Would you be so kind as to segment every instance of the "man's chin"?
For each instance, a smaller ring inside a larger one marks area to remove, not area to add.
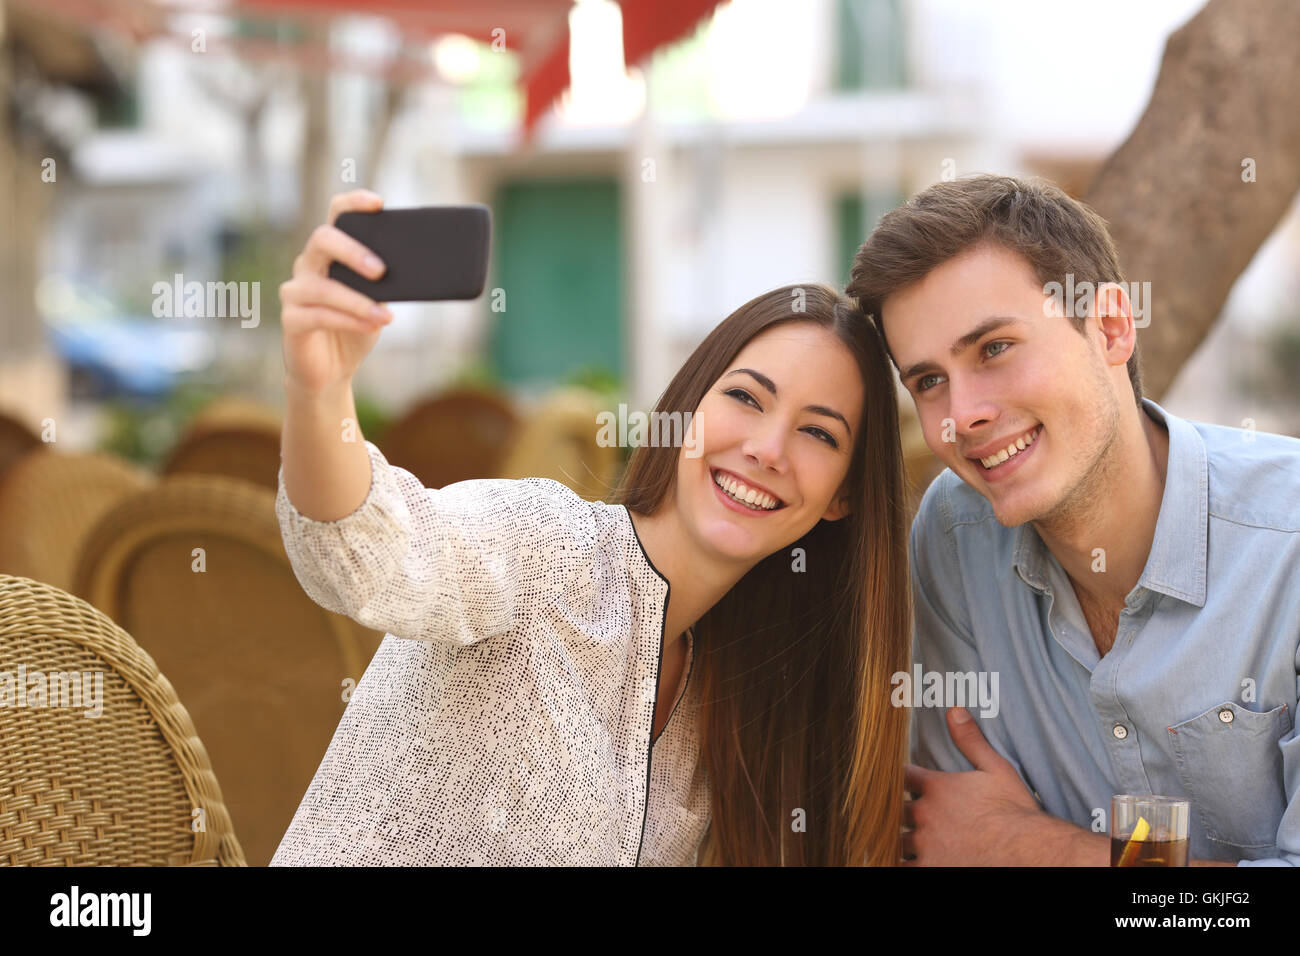
[[[997,521],[1005,527],[1010,528],[1014,528],[1033,520],[1036,516],[1026,512],[1022,509],[1007,511],[994,506],[994,515]]]
[[[1018,488],[1013,492],[1009,489],[1005,491],[998,487],[992,487],[982,482],[976,483],[966,480],[968,484],[982,495],[989,504],[997,521],[1005,527],[1012,528],[1037,519],[1047,510],[1041,501],[1029,500],[1024,489]]]

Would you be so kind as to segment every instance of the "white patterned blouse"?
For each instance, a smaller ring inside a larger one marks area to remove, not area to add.
[[[285,547],[299,582],[316,604],[387,633],[347,705],[330,745],[272,861],[272,865],[692,865],[709,822],[709,794],[697,736],[698,678],[691,680],[694,638],[688,631],[685,687],[658,739],[651,741],[669,584],[649,561],[624,506],[586,501],[559,482],[542,478],[469,480],[430,490],[367,441],[372,477],[367,497],[354,513],[321,523],[303,515],[289,502],[281,472],[275,505]]]

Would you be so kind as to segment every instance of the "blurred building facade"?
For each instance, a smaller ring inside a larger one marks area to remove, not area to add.
[[[618,44],[617,7],[607,0],[582,0],[572,15],[575,87],[525,150],[517,149],[518,100],[509,56],[464,41],[431,50],[438,77],[394,94],[377,78],[338,74],[328,80],[330,138],[321,161],[338,174],[332,192],[364,185],[382,193],[390,207],[480,201],[494,209],[494,242],[488,294],[475,303],[403,304],[361,373],[357,386],[396,409],[474,366],[484,366],[524,398],[582,374],[618,381],[633,404],[647,408],[702,337],[739,304],[771,287],[802,282],[844,283],[853,252],[882,213],[937,179],[980,171],[1045,174],[1078,194],[1140,116],[1155,75],[1165,34],[1196,10],[1196,0],[1171,0],[1137,12],[1107,0],[1097,17],[1055,13],[1019,0],[975,8],[952,0],[812,0],[739,0],[723,6],[690,39],[625,72]],[[220,232],[235,216],[285,227],[299,214],[304,116],[300,86],[284,71],[211,63],[174,44],[143,47],[133,70],[134,100],[127,123],[86,133],[76,153],[81,181],[61,196],[45,255],[60,268],[142,287],[177,272],[220,280]],[[1298,219],[1293,213],[1243,276],[1213,337],[1165,398],[1172,411],[1237,425],[1258,405],[1240,394],[1226,352],[1295,301]],[[279,345],[225,324],[223,355],[260,370],[264,389],[279,387]],[[353,18],[334,23],[331,45],[380,56],[401,42],[382,22]],[[1105,39],[1126,70],[1076,71],[1049,41],[1055,36],[1086,50]],[[254,111],[232,110],[210,92],[217,84],[239,93],[240,82],[265,87]],[[386,98],[394,107],[380,150],[371,139]],[[278,306],[274,281],[260,292],[266,314]],[[1104,21],[1123,12],[1128,30],[1112,36]],[[1257,410],[1257,428],[1281,426]]]

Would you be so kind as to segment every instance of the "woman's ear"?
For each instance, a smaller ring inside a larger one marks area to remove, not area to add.
[[[823,516],[823,520],[827,520],[832,521],[839,520],[851,513],[847,491],[842,485],[832,502]]]

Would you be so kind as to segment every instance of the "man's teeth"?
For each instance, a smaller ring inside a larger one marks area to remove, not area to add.
[[[714,479],[716,484],[732,497],[742,503],[759,510],[774,510],[780,503],[777,499],[763,492],[750,488],[741,482],[721,472],[715,472]]]
[[[980,459],[984,467],[990,469],[1014,456],[1033,443],[1036,439],[1040,425],[1035,427],[1002,450],[988,457]]]

